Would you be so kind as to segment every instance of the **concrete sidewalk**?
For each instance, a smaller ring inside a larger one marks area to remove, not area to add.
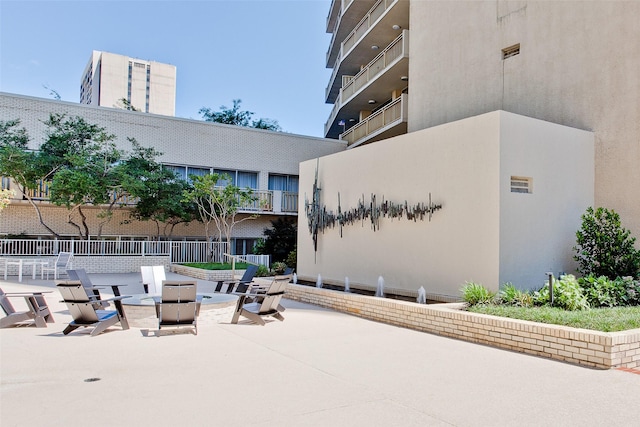
[[[373,426],[637,426],[640,406],[640,374],[618,370],[599,371],[382,324],[285,299],[285,321],[259,326],[250,323],[199,325],[198,335],[145,336],[139,328],[122,331],[116,326],[98,337],[89,337],[80,330],[64,337],[61,332],[70,320],[52,281],[28,280],[24,283],[0,282],[3,291],[54,290],[46,296],[57,322],[42,330],[31,326],[0,330],[1,426],[19,426]],[[123,275],[90,275],[94,284],[129,283],[124,293],[140,293],[142,288],[137,274]],[[202,292],[214,283],[199,281]],[[167,279],[181,278],[169,272]]]

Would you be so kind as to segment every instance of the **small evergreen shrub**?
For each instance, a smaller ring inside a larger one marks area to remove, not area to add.
[[[274,274],[280,275],[283,274],[287,266],[284,262],[274,262],[271,267]]]
[[[473,306],[479,304],[490,304],[494,302],[495,294],[487,289],[483,285],[472,282],[466,282],[461,290],[463,297],[463,299],[469,306]]]
[[[260,265],[255,275],[257,277],[266,277],[271,275],[269,268],[263,265]]]
[[[288,255],[286,261],[287,266],[292,268],[297,271],[297,249],[293,249]]]
[[[554,278],[553,283],[554,306],[568,310],[583,310],[589,308],[589,304],[578,281],[574,275],[563,275],[559,280]],[[549,287],[546,285],[534,293],[534,300],[537,305],[550,305],[550,294]]]
[[[640,250],[634,249],[635,238],[630,237],[630,231],[623,228],[619,216],[615,211],[600,207],[595,210],[590,206],[582,217],[582,228],[576,232],[577,244],[573,249],[578,253],[573,257],[578,263],[578,271],[584,276],[605,276],[612,279],[618,277],[628,276],[637,277],[640,270]]]

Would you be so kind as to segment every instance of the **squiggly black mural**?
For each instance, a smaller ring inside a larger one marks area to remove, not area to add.
[[[325,205],[321,205],[320,196],[321,189],[318,185],[318,170],[316,166],[315,182],[314,180],[312,200],[310,202],[305,196],[305,210],[308,221],[309,230],[313,238],[314,249],[317,253],[318,234],[328,228],[333,228],[338,224],[340,231],[340,237],[342,237],[342,227],[348,225],[352,225],[359,221],[363,226],[365,221],[369,221],[374,232],[380,228],[380,218],[385,217],[393,219],[399,219],[406,218],[415,222],[426,218],[430,221],[433,214],[442,208],[442,204],[433,203],[430,192],[428,203],[420,203],[410,206],[406,200],[402,204],[384,200],[378,203],[376,194],[371,194],[370,203],[365,203],[364,194],[356,207],[342,211],[340,200],[340,193],[338,193],[338,212],[328,211]]]

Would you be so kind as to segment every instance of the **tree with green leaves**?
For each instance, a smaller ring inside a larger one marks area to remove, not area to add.
[[[35,192],[40,183],[48,180],[57,169],[57,165],[44,161],[37,151],[30,150],[28,146],[30,139],[25,127],[19,127],[21,121],[17,120],[0,121],[0,175],[11,178],[17,186],[19,191],[34,209],[41,225],[54,236],[60,237],[45,221],[39,205],[34,199]]]
[[[618,277],[631,276],[636,277],[640,271],[640,250],[634,249],[635,238],[630,236],[630,231],[623,228],[619,216],[615,211],[600,207],[595,210],[590,206],[582,216],[582,228],[576,232],[577,244],[574,248],[577,254],[573,257],[579,264],[578,271],[584,275],[605,276],[611,279]]]
[[[126,195],[121,186],[121,163],[124,153],[114,144],[115,135],[106,133],[105,128],[88,123],[81,117],[68,117],[53,113],[45,124],[48,126],[47,138],[40,148],[39,156],[51,165],[57,165],[51,181],[50,201],[56,205],[68,207],[68,223],[75,228],[81,238],[88,239],[91,233],[87,221],[85,210],[87,206],[100,207],[97,235],[101,235],[102,227],[111,220],[114,209],[124,205]]]
[[[165,237],[170,237],[175,226],[181,223],[188,223],[196,219],[198,213],[194,203],[188,202],[183,202],[183,192],[190,190],[190,184],[182,179],[178,179],[173,171],[164,168],[154,159],[161,154],[152,148],[143,148],[136,140],[131,139],[133,147],[131,155],[122,163],[123,171],[121,179],[123,187],[132,198],[136,199],[136,203],[131,213],[131,218],[142,221],[153,221],[156,225],[156,238],[159,239],[161,234]],[[161,224],[165,225],[161,232]]]
[[[238,223],[257,218],[256,214],[238,217],[240,208],[255,202],[256,198],[250,188],[243,189],[231,183],[231,177],[227,174],[219,174],[215,173],[201,176],[192,175],[193,187],[183,193],[183,201],[195,203],[201,220],[204,223],[207,239],[211,241],[210,224],[214,224],[218,233],[218,241],[225,241],[230,249],[232,230]],[[228,183],[222,186],[218,183]]]
[[[199,111],[205,121],[262,129],[276,131],[281,131],[281,128],[276,120],[261,118],[257,120],[250,120],[255,113],[240,109],[241,99],[233,99],[233,107],[229,108],[223,105],[220,108],[219,112],[214,111],[206,107],[201,108]]]

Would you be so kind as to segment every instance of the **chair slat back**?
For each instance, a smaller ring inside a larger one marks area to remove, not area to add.
[[[291,278],[290,274],[285,276],[276,276],[267,290],[262,301],[259,311],[259,313],[267,313],[272,312],[276,310],[285,292],[287,285]]]
[[[168,281],[166,280],[162,282],[162,294],[160,308],[160,318],[159,320],[161,325],[169,325],[192,324],[196,318],[197,305],[196,301],[197,297],[197,282],[193,281]]]
[[[164,280],[162,283],[162,302],[189,302],[196,301],[197,289],[197,283],[193,281],[170,281]]]
[[[258,266],[252,264],[248,265],[248,266],[240,280],[240,282],[251,282],[255,276],[258,270]]]
[[[56,262],[56,266],[58,267],[65,268],[69,263],[71,259],[72,255],[72,253],[68,252],[60,252],[58,255]]]
[[[90,299],[81,281],[77,280],[71,280],[69,281],[61,281],[57,282],[57,286],[60,292],[62,297],[65,302],[89,302]]]
[[[59,281],[56,284],[63,299],[67,306],[74,321],[79,324],[91,324],[97,322],[99,319],[95,309],[85,289],[80,281],[71,280],[69,281]]]
[[[14,308],[9,299],[3,291],[4,290],[0,289],[0,305],[7,316],[8,316],[16,312]]]

